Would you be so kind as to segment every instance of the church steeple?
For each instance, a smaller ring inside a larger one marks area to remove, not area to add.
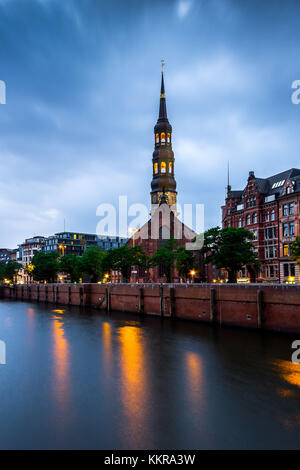
[[[166,99],[164,79],[164,73],[162,69],[161,84],[159,110],[159,114],[157,122],[154,128],[155,144],[152,161],[153,161],[153,176],[151,184],[151,202],[152,206],[158,205],[163,194],[169,205],[176,211],[177,194],[176,189],[176,183],[174,175],[174,154],[172,150],[172,127],[168,121],[166,103]],[[162,67],[164,66],[164,62],[162,60]]]

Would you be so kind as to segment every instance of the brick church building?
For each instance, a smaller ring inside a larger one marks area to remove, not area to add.
[[[228,181],[227,194],[224,206],[222,206],[222,222],[223,228],[232,226],[237,227],[243,227],[254,233],[255,238],[253,242],[255,250],[261,263],[257,281],[263,282],[300,283],[300,277],[299,267],[290,258],[290,246],[300,234],[300,169],[293,168],[267,178],[257,178],[252,170],[250,171],[247,183],[243,190],[232,190]],[[250,275],[245,267],[239,274],[239,281],[247,281]]]
[[[152,159],[151,204],[151,216],[147,223],[137,231],[134,234],[128,241],[128,246],[142,246],[145,252],[148,256],[152,257],[156,251],[172,237],[176,239],[179,246],[186,246],[195,239],[196,233],[180,221],[177,216],[177,192],[174,168],[175,162],[174,153],[172,147],[172,128],[167,116],[166,98],[164,80],[164,74],[162,70],[159,110],[159,114],[157,122],[154,128],[154,149]],[[131,281],[166,282],[164,267],[159,266],[150,269],[147,273],[135,268],[132,272]],[[205,269],[200,262],[200,255],[199,250],[193,250],[199,266],[195,274],[195,280],[203,280],[206,275]],[[175,268],[172,273],[172,282],[180,282],[180,280]]]

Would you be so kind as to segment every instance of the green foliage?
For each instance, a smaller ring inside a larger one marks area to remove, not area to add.
[[[103,278],[104,272],[104,260],[106,256],[106,252],[102,248],[98,247],[88,247],[84,252],[79,262],[79,268],[80,272],[90,277],[92,282],[97,282]]]
[[[297,264],[300,264],[300,236],[297,236],[295,241],[291,244],[290,249],[290,258],[295,261],[296,261]]]
[[[14,279],[21,267],[21,265],[17,262],[13,260],[10,260],[6,263],[4,271],[4,278],[9,279],[12,283],[14,280]]]
[[[82,258],[74,254],[69,254],[62,256],[60,259],[60,272],[62,272],[69,275],[70,277],[71,282],[78,282],[81,277],[82,277],[83,273],[83,267]]]
[[[5,278],[5,272],[6,264],[4,262],[0,262],[0,282],[2,282]]]
[[[215,227],[205,232],[204,237],[204,245],[202,251],[206,253],[205,262],[214,264],[218,268],[223,268],[227,270],[228,274],[228,282],[235,283],[236,281],[237,271],[241,269],[244,265],[254,266],[258,266],[259,262],[253,250],[253,246],[251,242],[254,238],[253,233],[243,228],[237,228],[233,227],[222,229],[218,227]]]
[[[60,265],[58,261],[59,256],[58,252],[45,253],[40,251],[35,254],[33,258],[32,263],[34,265],[34,269],[32,273],[33,277],[35,281],[39,281],[56,282],[57,278],[57,274],[60,269]]]
[[[145,269],[148,265],[148,257],[144,252],[141,246],[130,247],[126,245],[120,247],[115,249],[111,249],[108,251],[104,261],[105,270],[107,271],[114,270],[122,272],[123,281],[126,282],[130,277],[130,270],[132,266],[137,266],[141,267]]]
[[[195,258],[191,250],[188,250],[184,247],[180,247],[177,249],[176,256],[176,268],[180,277],[184,279],[186,281],[187,278],[189,274],[192,269],[196,268],[196,265]]]
[[[166,242],[162,247],[157,250],[150,260],[151,266],[157,266],[161,265],[163,267],[168,283],[171,282],[171,276],[172,270],[175,265],[175,261],[177,257],[178,244],[177,240],[172,238]]]

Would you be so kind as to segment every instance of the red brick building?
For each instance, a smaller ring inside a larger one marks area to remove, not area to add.
[[[293,168],[267,178],[257,178],[251,170],[244,190],[232,190],[229,184],[227,188],[227,195],[224,206],[222,206],[222,227],[243,227],[253,232],[255,236],[253,244],[261,264],[258,274],[257,281],[277,283],[275,282],[291,283],[300,282],[300,277],[299,267],[290,258],[290,245],[300,233],[300,169]],[[239,274],[239,281],[245,281],[251,278],[246,266]]]

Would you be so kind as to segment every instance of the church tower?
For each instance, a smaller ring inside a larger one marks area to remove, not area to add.
[[[176,183],[174,175],[174,154],[172,150],[172,127],[169,122],[167,117],[166,100],[164,81],[164,73],[162,69],[159,114],[157,122],[154,128],[154,138],[155,144],[152,161],[153,163],[153,176],[151,184],[151,206],[157,206],[161,201],[162,195],[163,198],[174,211],[176,213],[177,194],[176,189]]]

